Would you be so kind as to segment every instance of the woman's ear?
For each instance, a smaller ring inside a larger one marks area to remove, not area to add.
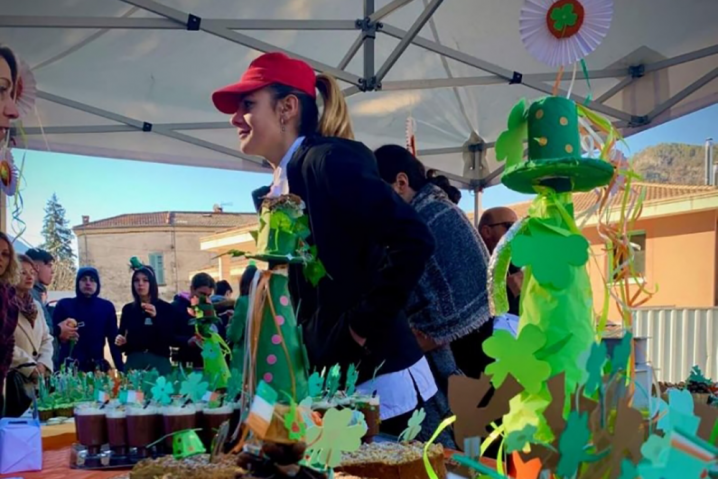
[[[283,99],[279,103],[280,112],[280,116],[283,117],[286,122],[290,122],[293,118],[299,118],[299,99],[294,95],[289,95]]]

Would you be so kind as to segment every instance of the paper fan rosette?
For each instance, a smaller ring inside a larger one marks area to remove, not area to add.
[[[20,118],[24,118],[28,114],[32,112],[34,108],[37,96],[37,87],[35,78],[29,65],[22,60],[19,60],[19,71],[16,98],[16,104]]]
[[[9,196],[14,196],[17,190],[18,173],[13,161],[13,157],[10,149],[5,149],[0,158],[0,188],[2,192]]]
[[[560,67],[570,65],[580,60],[595,50],[606,36],[610,27],[613,14],[613,0],[526,0],[521,12],[520,21],[520,34],[525,47],[536,59],[553,67]]]

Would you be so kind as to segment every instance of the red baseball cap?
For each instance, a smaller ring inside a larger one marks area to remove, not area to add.
[[[238,102],[241,97],[247,94],[273,84],[280,84],[294,88],[316,99],[316,75],[311,66],[300,60],[293,59],[281,52],[265,53],[253,61],[237,83],[232,84],[215,91],[212,95],[213,103],[218,110],[226,114],[234,114],[237,110]]]

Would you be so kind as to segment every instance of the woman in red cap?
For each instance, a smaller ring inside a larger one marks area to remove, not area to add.
[[[310,359],[317,368],[340,364],[344,371],[351,364],[360,365],[360,387],[379,389],[383,431],[397,434],[406,427],[407,415],[434,395],[436,387],[426,361],[410,329],[403,310],[433,251],[434,243],[431,233],[414,211],[379,177],[375,157],[365,145],[354,141],[347,106],[336,80],[325,74],[316,75],[310,65],[280,53],[267,53],[254,60],[238,82],[214,92],[212,99],[218,110],[233,117],[231,122],[238,129],[242,153],[265,158],[274,168],[273,186],[264,189],[262,197],[292,193],[304,199],[313,234],[310,239],[328,273],[315,289],[305,281],[297,267],[290,271],[291,292],[295,301],[302,301],[298,313]],[[322,95],[323,111],[320,118],[316,90]],[[376,382],[369,381],[378,368]]]

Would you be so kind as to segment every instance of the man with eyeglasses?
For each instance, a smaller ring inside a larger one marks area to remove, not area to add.
[[[479,222],[479,233],[488,249],[492,254],[498,243],[508,230],[518,219],[517,215],[512,209],[505,207],[496,207],[484,211]],[[507,290],[509,302],[509,313],[518,316],[519,314],[519,298],[523,281],[523,272],[511,263],[507,279]]]

